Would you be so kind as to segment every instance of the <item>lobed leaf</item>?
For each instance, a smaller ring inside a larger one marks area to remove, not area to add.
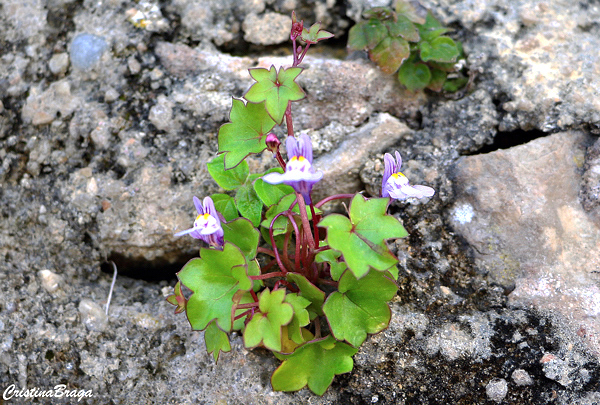
[[[287,326],[287,330],[289,338],[298,345],[303,343],[306,341],[302,327],[308,325],[310,321],[309,313],[306,309],[312,302],[296,293],[291,293],[286,295],[285,302],[289,303],[293,308],[294,314],[293,318]]]
[[[230,115],[230,122],[221,126],[218,133],[218,149],[219,153],[225,153],[224,164],[224,168],[229,169],[235,167],[249,155],[252,153],[259,153],[266,149],[265,139],[270,130],[274,127],[275,123],[266,110],[265,103],[260,103],[256,104],[250,103],[245,104],[242,100],[233,99]]]
[[[272,184],[265,182],[260,178],[259,178],[254,181],[253,186],[254,190],[263,203],[268,207],[270,207],[280,201],[283,196],[295,193],[294,192],[294,189],[290,186],[283,184]],[[265,174],[273,172],[283,173],[283,169],[279,168],[275,168],[268,170]]]
[[[431,41],[443,34],[452,31],[452,29],[445,27],[428,11],[424,24],[417,24],[417,27],[419,30],[420,37],[422,41]]]
[[[266,110],[275,123],[281,124],[289,102],[299,100],[305,98],[305,93],[295,81],[298,75],[302,72],[302,68],[296,67],[292,67],[286,68],[280,67],[278,72],[273,64],[269,70],[262,68],[255,68],[249,69],[250,75],[257,81],[251,87],[245,95],[245,98],[252,103],[260,103],[264,101]]]
[[[383,271],[396,264],[398,260],[389,250],[385,242],[386,239],[403,237],[408,234],[401,223],[394,217],[386,214],[389,198],[373,198],[368,200],[358,193],[352,200],[350,208],[350,218],[337,214],[331,214],[321,220],[319,226],[327,228],[327,242],[330,247],[341,252],[348,267],[358,279],[368,273],[370,267]]]
[[[285,297],[285,289],[279,289],[272,292],[267,288],[259,295],[259,306],[260,312],[255,313],[250,321],[246,326],[244,333],[244,343],[247,348],[252,348],[257,346],[262,343],[268,349],[279,352],[282,348],[282,341],[281,328],[292,320],[294,313],[292,305],[284,301]]]
[[[431,79],[428,85],[427,84],[427,88],[433,91],[440,92],[443,88],[443,86],[446,80],[447,74],[447,73],[438,69],[432,68],[431,71]]]
[[[245,184],[237,189],[235,197],[236,206],[243,217],[247,218],[255,226],[259,226],[261,221],[263,204],[254,190],[251,184]]]
[[[287,280],[296,284],[300,291],[300,296],[310,301],[311,303],[307,309],[318,315],[323,315],[322,307],[325,300],[325,293],[320,289],[309,281],[307,278],[300,274],[291,272],[286,275]]]
[[[446,63],[455,62],[459,54],[459,51],[454,41],[448,37],[440,36],[429,42],[424,41],[419,43],[420,54],[421,60],[425,62],[432,61]]]
[[[301,35],[301,39],[308,44],[315,44],[321,40],[325,40],[334,36],[333,34],[326,31],[320,29],[322,23],[318,22],[310,26],[310,29],[303,28],[302,34]]]
[[[379,332],[387,327],[391,318],[391,312],[387,302],[394,297],[398,289],[395,283],[383,273],[372,270],[358,281],[350,271],[345,272],[339,282],[338,291],[332,293],[324,304],[323,309],[333,334],[337,340],[345,340],[354,346],[359,347],[364,341],[367,335]]]
[[[261,225],[268,230],[273,219],[278,214],[288,210],[296,200],[296,193],[292,194],[289,194],[281,198],[277,204],[271,206],[266,213]],[[287,217],[282,215],[275,222],[273,226],[274,232],[273,231],[274,236],[281,235],[286,233],[292,230],[292,226]],[[299,228],[301,223],[299,216],[299,209],[297,204],[291,209]],[[307,216],[310,221],[313,218],[309,207],[306,207]],[[315,214],[320,214],[321,210],[315,208]]]
[[[219,328],[230,333],[232,326],[231,310],[233,305],[232,298],[239,290],[248,291],[252,288],[252,280],[248,278],[246,260],[241,251],[230,242],[226,242],[222,250],[200,248],[200,258],[191,259],[177,275],[180,281],[193,292],[187,303],[186,313],[193,330],[204,330],[211,321],[215,320]]]
[[[226,194],[216,193],[211,196],[211,200],[212,199],[216,209],[223,217],[227,221],[231,221],[239,217],[238,209],[235,204],[234,198]]]
[[[399,36],[410,42],[418,42],[420,38],[419,31],[415,25],[404,15],[398,15],[396,20],[388,20],[384,22],[388,29],[389,35],[393,37],[397,37]]]
[[[409,90],[415,92],[423,89],[427,86],[431,79],[431,72],[427,65],[420,63],[415,63],[409,60],[410,61],[405,61],[399,70],[398,74],[398,78],[401,84],[405,86]]]
[[[224,233],[224,240],[230,242],[240,249],[246,258],[248,265],[255,258],[260,237],[259,231],[254,227],[250,221],[244,218],[238,218],[230,222],[222,224],[222,226]]]
[[[351,28],[349,32],[348,47],[351,50],[357,50],[372,49],[387,36],[387,29],[381,21],[375,18],[368,19],[370,20],[360,22]]]
[[[341,252],[331,249],[319,252],[315,257],[315,261],[318,263],[326,262],[330,264],[330,273],[331,277],[334,281],[338,281],[342,274],[347,268],[347,264],[343,261],[338,260],[341,256]]]
[[[381,41],[369,54],[372,61],[378,64],[383,72],[387,74],[391,74],[397,71],[405,59],[406,60],[410,55],[410,51],[408,42],[402,38],[397,38],[388,36]]]
[[[245,161],[233,168],[226,170],[224,161],[225,159],[225,155],[218,155],[207,164],[208,171],[218,185],[226,190],[235,190],[244,184],[249,174],[249,166]]]
[[[277,391],[297,391],[306,386],[314,393],[318,395],[323,395],[332,382],[335,375],[346,373],[351,371],[353,367],[352,357],[358,350],[343,342],[338,342],[330,335],[325,338],[311,341],[299,346],[292,354],[277,356],[285,360],[274,372],[271,379],[272,388]]]
[[[227,352],[231,351],[231,347],[229,339],[227,333],[223,332],[217,325],[215,321],[209,323],[205,330],[204,335],[205,342],[206,348],[208,353],[213,355],[214,361],[217,362],[221,352]]]

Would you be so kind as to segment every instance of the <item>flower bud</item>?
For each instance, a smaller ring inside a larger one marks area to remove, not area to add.
[[[274,155],[278,152],[279,148],[279,146],[281,143],[278,138],[274,133],[269,133],[266,138],[266,143],[267,147]]]

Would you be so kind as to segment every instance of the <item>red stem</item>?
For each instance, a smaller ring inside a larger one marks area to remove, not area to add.
[[[258,253],[263,253],[268,255],[272,257],[275,257],[275,254],[273,250],[261,247],[258,247],[257,250]]]
[[[234,321],[243,317],[252,313],[253,312],[252,309],[250,309],[246,311],[239,315],[235,316],[233,320],[234,320]]]
[[[255,276],[247,276],[252,280],[262,280],[270,278],[279,277],[285,277],[287,273],[283,272],[269,272],[271,273],[267,273]]]
[[[283,211],[282,213],[278,213],[273,219],[269,227],[269,234],[271,242],[272,245],[274,249],[275,257],[280,268],[284,274],[288,272],[286,268],[283,264],[277,248],[276,249],[276,244],[274,238],[274,234],[273,227],[274,223],[278,217],[284,214]]]
[[[351,198],[355,196],[355,194],[337,194],[339,195],[335,195],[327,197],[315,204],[315,208],[319,208],[326,203],[333,200],[347,198]]]
[[[277,152],[275,156],[278,162],[285,172],[286,166],[286,164],[279,150],[277,150]]]
[[[314,206],[311,201],[310,207],[313,223],[313,231],[315,238],[315,249],[319,249],[319,233],[318,231],[317,220]]]
[[[285,212],[294,230],[296,237],[295,258],[294,256],[295,265],[295,269],[297,272],[300,271],[300,247],[303,242],[302,236],[299,231],[296,223],[293,217],[293,213],[292,213],[291,209]]]
[[[253,302],[255,303],[249,303],[236,305],[236,310],[240,309],[253,308],[258,306],[259,305],[258,302]]]
[[[291,101],[288,101],[288,105],[285,112],[285,116],[286,122],[287,132],[288,136],[294,136],[293,126],[291,108]]]

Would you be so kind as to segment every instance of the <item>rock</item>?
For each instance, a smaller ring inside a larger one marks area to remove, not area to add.
[[[514,370],[511,376],[512,380],[519,386],[528,386],[533,384],[533,380],[527,371],[523,369],[518,369]]]
[[[94,331],[98,332],[104,330],[108,322],[108,319],[104,309],[94,302],[88,299],[82,299],[79,304],[79,311],[81,318],[82,323],[85,325],[88,330]]]
[[[69,62],[69,55],[65,52],[61,53],[54,54],[48,63],[50,71],[57,76],[65,74],[68,68]]]
[[[486,386],[486,392],[489,399],[496,402],[501,402],[505,397],[508,392],[508,385],[506,379],[494,379],[489,382]]]
[[[102,37],[96,35],[85,33],[83,33],[76,36],[71,43],[70,50],[70,56],[71,62],[74,67],[85,71],[90,69],[96,65],[99,62],[102,55],[107,48],[106,40]]]
[[[574,331],[585,329],[584,339],[594,353],[600,354],[600,330],[598,320],[600,313],[600,290],[596,285],[594,269],[600,268],[600,229],[586,214],[578,200],[585,149],[591,142],[590,136],[577,132],[569,132],[538,139],[525,145],[492,153],[461,158],[457,163],[454,181],[457,197],[451,218],[454,229],[465,238],[473,248],[476,262],[479,268],[509,291],[516,289],[508,296],[512,305],[518,306],[534,304],[540,311],[558,314],[561,325],[570,327]],[[572,331],[572,340],[580,340]]]
[[[247,15],[243,23],[242,28],[244,31],[244,39],[249,42],[260,45],[273,45],[282,43],[289,40],[290,30],[292,22],[291,18],[277,13],[266,13],[259,16],[252,14]],[[264,29],[269,26],[268,30]]]
[[[67,79],[52,83],[49,88],[42,92],[40,87],[36,87],[32,88],[22,111],[22,117],[24,121],[37,125],[42,125],[51,123],[56,117],[58,113],[64,118],[70,116],[82,103],[80,98],[71,94],[71,85]]]

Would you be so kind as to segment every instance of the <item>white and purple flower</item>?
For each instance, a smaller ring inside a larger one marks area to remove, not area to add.
[[[404,200],[411,197],[418,198],[430,197],[434,195],[435,192],[433,188],[427,186],[419,185],[411,186],[408,180],[404,174],[399,171],[402,164],[402,159],[400,153],[395,151],[396,161],[388,152],[384,156],[385,167],[382,185],[382,197],[390,197],[399,200]]]
[[[203,203],[194,195],[193,199],[198,215],[195,220],[192,228],[177,233],[173,236],[180,236],[188,234],[194,238],[202,240],[208,244],[219,248],[224,245],[224,234],[218,212],[217,211],[211,198],[209,197],[205,197]]]
[[[278,184],[283,183],[292,187],[303,196],[306,203],[310,205],[311,201],[310,194],[314,185],[323,178],[323,172],[314,170],[312,166],[312,145],[309,137],[305,134],[301,134],[297,140],[289,135],[286,141],[287,152],[289,159],[284,173],[270,173],[261,178],[266,182],[272,184]]]

